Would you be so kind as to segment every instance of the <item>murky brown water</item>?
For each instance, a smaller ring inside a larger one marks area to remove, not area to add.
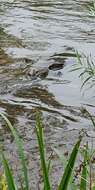
[[[94,113],[95,107],[95,99],[92,98],[92,91],[86,91],[84,95],[80,91],[81,83],[77,72],[73,73],[69,72],[72,64],[76,63],[76,59],[74,55],[74,49],[87,56],[91,53],[94,60],[95,54],[95,17],[90,17],[87,7],[89,1],[82,0],[73,1],[75,0],[59,0],[61,1],[47,0],[40,1],[32,0],[14,0],[14,2],[6,1],[2,0],[0,4],[0,110],[8,115],[12,122],[18,129],[25,142],[26,152],[27,156],[29,158],[29,166],[35,176],[38,168],[35,165],[35,160],[37,156],[37,150],[35,142],[34,125],[35,108],[41,109],[44,126],[45,124],[46,138],[48,148],[56,145],[62,150],[69,147],[75,140],[78,133],[81,128],[84,128],[90,131],[92,128],[90,125],[90,121],[84,117],[82,107],[85,106]],[[29,70],[36,67],[39,71],[41,67],[47,69],[51,64],[61,64],[65,63],[62,68],[54,70],[49,70],[48,75],[40,78],[38,77],[31,78],[28,74]],[[10,134],[2,127],[0,128],[2,139],[5,137],[7,144],[6,146],[11,152],[13,147],[13,142],[10,143]],[[37,183],[34,176],[34,186],[37,190]],[[56,175],[55,180],[56,182]]]

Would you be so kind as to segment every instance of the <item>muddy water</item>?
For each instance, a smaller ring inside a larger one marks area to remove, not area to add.
[[[72,0],[62,0],[58,1],[48,0],[39,1],[33,0],[20,0],[8,1],[2,0],[0,3],[0,110],[8,115],[11,121],[18,130],[25,143],[26,154],[29,161],[29,167],[33,174],[32,181],[32,188],[37,189],[39,183],[35,181],[35,176],[38,169],[38,164],[35,165],[37,157],[37,145],[35,141],[35,135],[34,131],[35,121],[34,119],[35,115],[35,110],[38,109],[41,111],[42,118],[45,128],[45,132],[47,145],[47,149],[50,150],[54,146],[60,147],[60,150],[63,151],[63,148],[68,150],[75,140],[81,128],[85,128],[89,132],[93,130],[89,120],[85,116],[83,108],[85,106],[89,111],[94,112],[95,99],[92,98],[92,92],[88,90],[85,93],[80,91],[81,83],[80,79],[78,77],[78,72],[74,73],[70,72],[71,67],[77,60],[74,54],[75,50],[79,51],[81,55],[83,53],[87,56],[91,53],[93,60],[95,55],[95,18],[89,15],[87,8],[89,1],[81,0],[74,1]],[[10,133],[5,128],[1,126],[0,131],[2,137],[1,140],[5,140],[5,149],[9,149],[9,157],[13,155],[14,161],[16,157],[15,153],[10,154],[13,150],[14,142],[10,138]],[[43,77],[36,76],[32,78],[29,74],[32,68],[36,68],[37,70],[44,69],[46,70],[51,64],[55,65],[60,64],[64,65],[60,68],[54,69],[48,71],[48,75]],[[56,159],[55,160],[53,170],[53,177],[56,182],[56,167],[57,169],[57,175],[61,174]]]

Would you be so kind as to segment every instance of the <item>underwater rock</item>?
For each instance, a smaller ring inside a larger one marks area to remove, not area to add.
[[[26,63],[32,63],[33,65],[34,61],[31,59],[27,58],[23,58],[23,61]]]
[[[49,66],[49,70],[59,70],[63,68],[64,64],[65,63],[54,63]]]
[[[47,77],[49,70],[48,68],[38,68],[40,69],[34,68],[30,68],[32,69],[28,70],[27,75],[33,78],[38,78],[36,77],[43,78]]]

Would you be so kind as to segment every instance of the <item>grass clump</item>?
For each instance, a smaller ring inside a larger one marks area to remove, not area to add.
[[[79,78],[83,79],[82,80],[82,84],[81,88],[82,90],[84,86],[89,85],[89,88],[93,88],[95,85],[95,65],[91,57],[91,55],[88,57],[87,57],[84,55],[81,57],[78,52],[76,52],[77,62],[76,64],[72,65],[72,70],[71,68],[70,72],[76,71],[80,71]]]
[[[95,16],[95,0],[92,1],[92,3],[91,1],[87,7],[89,12],[90,17],[91,16]]]
[[[81,150],[81,156],[83,159],[79,165],[76,171],[74,168],[74,164],[75,166],[76,158],[79,151],[80,153],[80,144],[82,140],[84,133],[83,131],[83,134],[79,136],[79,137],[75,145],[74,145],[70,155],[68,161],[65,160],[65,165],[66,165],[59,183],[58,184],[56,188],[56,190],[83,190],[95,190],[95,184],[93,180],[92,179],[92,164],[95,164],[95,150],[90,151],[87,142],[86,144]],[[9,165],[6,157],[2,149],[1,150],[2,164],[4,169],[4,173],[0,178],[0,190],[29,190],[33,189],[29,185],[28,173],[26,165],[25,157],[24,153],[23,144],[16,131],[13,127],[10,122],[6,117],[5,115],[1,114],[2,117],[5,121],[13,136],[14,137],[21,165],[22,171],[22,175],[20,176],[23,180],[23,185],[20,186],[16,184],[12,171]],[[43,182],[44,186],[40,189],[48,190],[52,190],[52,188],[49,174],[50,166],[50,160],[48,164],[46,158],[46,154],[44,139],[43,128],[39,113],[37,113],[36,116],[36,125],[35,130],[36,128],[36,133],[39,150],[41,166]],[[88,111],[87,113],[92,123],[95,126],[94,120],[92,116],[91,117]],[[57,152],[57,153],[63,163],[63,156],[60,156],[60,154],[56,149],[53,151]],[[74,183],[74,178],[78,178],[76,177],[79,176],[78,180],[79,182],[77,185],[75,181]]]
[[[69,157],[68,161],[65,161],[65,165],[66,165],[61,178],[56,188],[56,190],[83,190],[95,190],[95,183],[92,178],[92,164],[95,164],[95,150],[90,151],[89,147],[88,146],[88,142],[81,150],[81,158],[83,158],[81,162],[78,166],[77,170],[76,171],[74,167],[76,160],[76,158],[79,151],[80,153],[80,144],[82,140],[84,133],[83,131],[83,134],[79,136],[79,137],[73,148]],[[20,176],[23,180],[23,185],[22,183],[21,187],[17,184],[15,180],[11,169],[9,165],[6,157],[2,149],[1,150],[2,166],[3,164],[4,173],[0,178],[0,190],[30,190],[33,188],[29,186],[28,172],[27,170],[25,158],[23,144],[17,133],[17,132],[13,127],[10,122],[6,117],[5,115],[1,114],[0,114],[7,124],[7,126],[10,130],[15,140],[16,145],[21,165],[22,175]],[[46,158],[46,154],[44,139],[43,128],[41,120],[39,113],[37,113],[36,116],[36,127],[35,125],[37,139],[39,150],[41,166],[43,182],[44,186],[40,189],[48,190],[52,190],[52,188],[49,174],[50,166],[50,160],[48,164]],[[86,111],[94,127],[95,127],[95,123],[93,117],[91,116],[90,115],[88,111]],[[55,149],[54,151],[58,153],[62,162],[64,161],[63,156],[60,156],[59,152]],[[74,182],[74,178],[78,178],[79,183]]]
[[[7,125],[11,132],[15,140],[16,145],[18,153],[18,154],[20,161],[22,169],[21,169],[23,176],[24,181],[24,185],[23,189],[28,190],[29,190],[29,185],[28,178],[27,169],[25,161],[25,157],[23,148],[23,144],[20,138],[19,137],[19,136],[16,131],[13,127],[10,122],[5,115],[1,114],[0,114],[3,119],[4,119],[7,124]],[[14,190],[17,189],[13,179],[13,177],[11,173],[10,168],[9,168],[7,160],[6,160],[4,155],[2,151],[2,153],[3,163],[5,171],[6,177],[8,176],[7,182],[9,182],[8,184],[11,184],[11,182]],[[9,176],[8,174],[9,172]],[[9,180],[10,178],[10,181]],[[9,185],[8,186],[9,188]]]
[[[28,174],[26,165],[24,152],[23,149],[23,145],[21,140],[18,135],[16,131],[13,127],[10,122],[6,117],[5,115],[1,114],[2,117],[5,121],[13,136],[14,137],[17,148],[20,161],[22,168],[22,177],[24,181],[24,183],[23,187],[18,187],[15,181],[11,170],[7,160],[4,154],[3,150],[1,150],[2,160],[4,171],[6,177],[5,184],[8,184],[1,190],[19,190],[17,189],[25,190],[32,189],[29,186]],[[45,152],[45,147],[44,140],[43,129],[40,117],[38,113],[37,112],[36,119],[36,131],[37,139],[39,150],[41,164],[42,174],[44,186],[44,190],[51,190],[52,188],[50,183],[49,174],[50,162],[47,164]],[[79,150],[80,145],[82,138],[82,136],[80,136],[73,148],[72,152],[71,153],[65,169],[63,173],[62,177],[59,184],[57,186],[57,190],[67,190],[68,188],[73,171],[74,166],[76,159],[77,154]]]
[[[95,150],[90,151],[89,146],[88,148],[88,143],[80,149],[80,145],[84,134],[84,131],[83,134],[79,136],[79,137],[72,150],[68,160],[66,161],[65,159],[65,170],[64,168],[63,174],[57,185],[56,190],[89,190],[95,190],[95,183],[92,178],[92,165],[95,164]],[[10,130],[15,140],[16,145],[21,165],[22,171],[20,178],[23,179],[23,184],[21,184],[21,186],[17,184],[15,180],[11,169],[9,165],[6,157],[2,149],[1,150],[2,166],[3,164],[4,173],[0,178],[0,190],[31,190],[32,188],[29,184],[28,173],[26,165],[23,144],[17,133],[17,132],[13,127],[10,122],[6,117],[5,115],[1,114],[0,114],[7,124],[7,126]],[[42,190],[52,190],[52,187],[49,174],[50,167],[50,163],[51,159],[48,163],[46,159],[46,154],[44,139],[43,128],[41,120],[39,113],[37,113],[36,116],[36,127],[35,125],[37,139],[39,150],[41,166],[43,182],[43,186]],[[78,152],[82,154],[81,155],[82,160],[80,164],[79,163],[76,170],[74,167],[75,163]],[[65,157],[62,155],[60,155],[59,151],[57,149],[53,150],[56,152],[62,163]],[[90,115],[88,111],[86,111],[94,127],[95,127],[95,123],[93,117],[91,116]],[[74,180],[74,179],[78,179],[78,185]]]

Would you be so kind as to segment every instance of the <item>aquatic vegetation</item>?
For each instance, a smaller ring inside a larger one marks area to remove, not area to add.
[[[17,148],[19,158],[21,162],[22,169],[21,169],[24,181],[24,185],[26,190],[29,190],[29,186],[28,179],[27,169],[25,161],[25,157],[23,148],[23,144],[16,131],[13,127],[8,119],[2,114],[0,114],[6,122],[8,127],[10,130],[15,140],[15,141]],[[16,189],[16,188],[11,172],[9,167],[8,164],[7,160],[6,160],[3,151],[2,153],[3,165],[4,165],[6,177],[7,178],[8,188],[11,189],[10,187],[10,183],[12,187],[14,189]]]
[[[95,16],[95,0],[94,0],[91,2],[90,3],[87,7],[89,11],[90,16]]]
[[[91,151],[88,145],[88,142],[83,146],[80,148],[80,143],[81,143],[84,136],[85,134],[87,136],[86,131],[82,131],[75,145],[74,145],[71,153],[68,160],[66,162],[66,157],[64,161],[64,156],[60,154],[58,150],[54,148],[54,150],[60,159],[64,164],[66,166],[64,170],[63,174],[58,185],[57,186],[57,190],[65,190],[70,189],[75,190],[79,187],[80,190],[84,190],[88,189],[89,186],[91,190],[95,190],[95,185],[92,176],[92,166],[95,162],[95,151],[93,148]],[[4,119],[6,123],[8,128],[10,129],[11,133],[14,138],[17,149],[18,154],[21,165],[21,177],[23,180],[23,184],[21,187],[17,185],[14,178],[7,159],[5,153],[4,154],[2,147],[1,150],[1,158],[4,171],[4,174],[1,175],[0,180],[1,190],[18,190],[16,189],[28,190],[30,189],[29,184],[28,173],[26,163],[26,159],[24,154],[23,143],[20,138],[16,130],[11,124],[10,122],[5,115],[1,114],[0,114],[3,119]],[[46,152],[45,147],[44,137],[42,124],[41,119],[39,113],[37,113],[36,116],[36,125],[35,127],[38,145],[41,165],[43,182],[45,190],[50,190],[52,189],[50,181],[50,177],[49,175],[50,171],[51,157],[47,163],[45,152]],[[76,161],[77,153],[81,154],[82,159],[80,164],[78,164],[77,168],[75,171],[74,166]],[[85,110],[93,125],[95,128],[95,122],[93,118],[87,110]],[[78,177],[79,185],[73,181]]]
[[[0,39],[1,48],[0,55],[1,68],[0,77],[1,77],[0,92],[1,97],[0,102],[0,110],[5,110],[17,121],[22,125],[27,129],[26,123],[29,122],[30,125],[32,113],[34,113],[34,107],[39,107],[44,113],[45,118],[47,113],[50,117],[49,124],[51,121],[53,126],[56,121],[52,122],[51,117],[59,117],[56,125],[57,129],[54,136],[59,129],[59,121],[62,117],[62,125],[65,125],[65,129],[71,128],[76,125],[80,127],[80,122],[73,123],[79,119],[84,122],[85,118],[81,117],[79,104],[82,102],[79,98],[75,100],[78,105],[78,109],[76,109],[76,105],[73,104],[71,92],[73,85],[70,84],[73,82],[71,77],[67,82],[67,71],[63,67],[67,64],[71,64],[68,60],[78,60],[78,64],[71,69],[80,70],[79,78],[80,76],[83,82],[82,89],[87,85],[94,85],[95,73],[93,72],[94,68],[94,63],[92,64],[89,58],[89,64],[80,57],[78,53],[72,53],[74,48],[81,48],[85,52],[89,50],[92,51],[94,47],[91,43],[94,43],[94,19],[90,15],[94,16],[95,12],[95,3],[91,1],[55,1],[51,0],[45,1],[21,1],[15,0],[13,4],[10,3],[14,0],[1,0],[3,2],[9,2],[7,3],[0,4],[1,9],[0,13],[1,25],[5,29],[1,28],[0,33],[1,38]],[[73,148],[73,149],[64,167],[62,177],[59,182],[57,189],[78,189],[82,190],[95,188],[91,181],[91,166],[94,161],[94,154],[89,154],[90,151],[87,143],[82,149],[81,154],[83,158],[76,171],[74,165],[77,163],[76,158],[78,155],[80,149],[80,145],[82,137],[80,136]],[[23,143],[16,131],[6,117],[2,115],[7,124],[10,129],[15,141],[17,147],[18,155],[20,162],[21,174],[23,181],[22,186],[17,184],[8,159],[7,161],[7,155],[2,149],[1,151],[2,163],[4,171],[1,181],[1,189],[18,189],[25,190],[32,189],[28,175],[28,170],[26,164],[26,156],[24,153]],[[45,190],[52,189],[51,180],[50,181],[51,157],[48,162],[45,152],[46,147],[44,140],[43,127],[39,116],[37,114],[35,130],[37,137],[37,142],[39,149],[42,177],[42,184]],[[32,70],[28,73],[29,77],[26,76],[26,70],[38,66],[47,66],[48,62],[52,64],[49,66],[50,74],[48,78],[49,79],[36,81],[32,84],[31,76],[43,79],[48,75],[48,70]],[[89,7],[87,11],[87,16],[83,6],[85,4],[89,4]],[[95,125],[92,116],[88,114],[87,118],[89,117],[92,121],[94,127]],[[55,70],[59,70],[62,69],[62,76],[60,72],[54,72]],[[61,132],[57,138],[62,139]],[[76,182],[75,175],[78,179],[78,187]],[[28,127],[27,136],[29,137],[28,135],[30,131]],[[61,86],[63,91],[60,94]],[[74,94],[77,96],[76,90]],[[29,154],[29,158],[33,156]],[[62,86],[61,83],[61,76],[62,78]],[[34,63],[30,61],[33,59]],[[23,122],[24,118],[26,122]],[[71,138],[74,138],[73,134]],[[47,116],[46,120],[49,119]],[[72,134],[68,131],[70,135]]]
[[[82,78],[82,82],[83,80],[82,84],[81,89],[86,85],[89,84],[90,86],[88,87],[92,88],[95,84],[95,65],[93,60],[92,59],[91,55],[88,57],[87,57],[84,55],[81,57],[78,52],[76,52],[77,58],[77,63],[73,65],[72,64],[72,69],[69,71],[75,71],[79,70],[80,72],[79,77]]]
[[[80,147],[80,145],[84,136],[85,134],[86,136],[86,131],[82,131],[80,134],[78,139],[71,152],[67,161],[66,160],[64,161],[64,156],[59,153],[57,149],[54,149],[54,150],[60,159],[62,163],[64,162],[65,168],[62,176],[59,183],[56,188],[58,189],[56,190],[65,190],[69,189],[74,190],[81,189],[79,190],[84,190],[88,189],[93,190],[95,189],[95,184],[92,175],[92,165],[95,164],[95,151],[94,149],[90,149],[88,145],[88,142]],[[1,114],[0,113],[1,116],[5,121],[13,136],[15,140],[16,145],[21,166],[21,172],[20,176],[23,180],[23,184],[20,185],[22,186],[16,184],[13,173],[11,169],[7,160],[7,158],[3,151],[2,147],[1,150],[1,158],[4,171],[4,173],[0,178],[0,184],[1,190],[17,190],[19,189],[24,190],[28,190],[32,188],[29,185],[28,171],[26,165],[26,161],[24,153],[23,144],[17,133],[17,132],[6,117],[5,115]],[[50,173],[51,157],[47,163],[45,152],[46,154],[45,146],[43,130],[43,128],[41,120],[39,113],[37,113],[36,116],[36,124],[35,128],[37,139],[39,150],[41,166],[43,183],[44,187],[42,189],[46,190],[50,190],[52,189],[50,181]],[[75,167],[76,158],[78,153],[81,154],[81,161],[78,165],[76,169],[75,169],[74,165]],[[95,128],[95,123],[93,118],[87,110],[87,114],[89,114],[89,118],[90,118],[93,125]],[[74,181],[78,178],[78,184]],[[18,176],[19,178],[19,173]]]
[[[5,172],[7,185],[8,185],[8,189],[12,190],[10,189],[15,190],[16,190],[16,188],[12,174],[7,161],[2,151],[2,156],[3,164]]]
[[[43,172],[42,178],[43,176],[44,189],[47,190],[52,189],[51,186],[49,178],[50,160],[47,165],[45,154],[45,148],[43,130],[41,120],[39,114],[37,114],[36,119],[36,132],[39,149],[40,159],[41,163],[41,167]],[[64,172],[57,189],[60,190],[66,190],[68,187],[69,182],[72,175],[74,166],[76,159],[77,154],[79,149],[82,138],[81,134],[80,136],[73,148],[72,152],[71,153],[68,161]],[[23,189],[28,190],[29,188],[29,182],[28,178],[27,169],[25,161],[25,157],[23,149],[23,145],[20,138],[19,137],[16,131],[13,127],[8,119],[2,114],[0,114],[3,118],[7,124],[7,125],[11,132],[13,136],[14,137],[18,152],[19,158],[21,162],[22,168],[22,174],[24,174],[23,178],[24,182],[24,186],[20,188]],[[8,190],[15,190],[19,189],[15,183],[15,181],[11,170],[7,160],[4,154],[3,150],[1,150],[2,160],[3,165],[5,174],[6,175],[6,179]]]

